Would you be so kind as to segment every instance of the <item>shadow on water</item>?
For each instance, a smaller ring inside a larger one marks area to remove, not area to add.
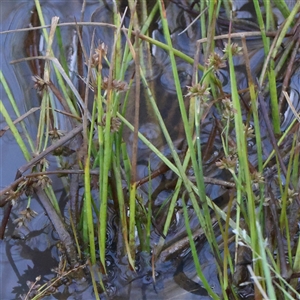
[[[110,207],[108,224],[107,267],[108,272],[104,280],[109,299],[210,299],[197,275],[191,254],[187,245],[181,248],[179,243],[185,234],[185,225],[182,213],[178,213],[171,226],[170,232],[166,238],[166,244],[171,254],[164,253],[165,257],[161,258],[156,265],[154,275],[150,255],[142,252],[138,253],[136,271],[129,270],[127,258],[118,250],[119,221],[114,212],[114,208]],[[39,202],[32,200],[31,208],[39,214],[27,226],[18,227],[18,213],[26,208],[26,199],[22,198],[17,201],[8,224],[5,239],[0,241],[0,290],[1,299],[14,299],[28,292],[27,280],[32,282],[40,275],[43,283],[53,278],[61,254],[57,249],[58,237]],[[31,78],[33,68],[27,63],[23,62],[12,66],[9,61],[27,56],[23,46],[28,38],[28,32],[19,33],[1,34],[1,69],[5,76],[22,113],[33,107],[39,106],[39,100]],[[170,62],[167,52],[158,48],[153,48],[153,67],[146,76],[155,97],[160,100],[158,104],[178,152],[184,151],[183,130],[182,124],[178,121],[180,114],[177,104]],[[208,144],[214,131],[214,141],[208,153],[204,152],[204,175],[224,180],[229,178],[228,171],[215,168],[215,162],[223,156],[219,124],[219,112],[213,107],[202,123],[201,141],[204,146]],[[201,38],[200,26],[195,22],[185,33],[181,33],[191,21],[192,16],[184,11],[180,6],[171,3],[168,8],[170,15],[177,16],[170,20],[170,30],[172,34],[174,46],[193,58],[197,40]],[[1,31],[29,27],[34,6],[33,1],[0,1]],[[2,188],[10,184],[18,168],[25,163],[18,146],[8,132],[0,140],[0,184]],[[158,125],[153,118],[153,112],[148,108],[146,91],[142,90],[141,94],[140,131],[156,146],[167,155],[170,151],[166,146]],[[59,16],[62,22],[80,20],[81,1],[50,1],[41,1],[47,24],[51,22],[51,16]],[[204,274],[216,294],[222,296],[215,258],[207,242],[198,238],[197,243],[199,260]],[[87,280],[78,283],[71,280],[55,294],[45,299],[94,299],[93,290],[88,273]],[[172,184],[174,174],[167,172],[150,181],[153,195],[154,210],[159,210],[162,202],[174,192]],[[112,14],[107,5],[96,1],[88,1],[83,21],[90,21],[112,23]],[[138,175],[140,180],[148,175],[149,165],[152,171],[156,170],[160,163],[157,157],[149,152],[143,143],[139,143],[139,154]],[[251,68],[254,78],[259,73],[264,57],[261,39],[248,40]],[[178,58],[178,69],[183,91],[191,84],[192,74],[192,66]],[[66,53],[73,55],[76,51],[74,26],[62,29]],[[228,190],[207,182],[206,193],[212,200],[221,201],[228,198]],[[239,89],[247,89],[247,77],[243,58],[237,58],[235,62],[237,68]],[[96,41],[104,41],[109,47],[112,43],[112,30],[95,27]],[[237,7],[237,17],[256,23],[255,12],[246,5]],[[53,177],[53,183],[59,196],[62,210],[68,214],[66,202],[68,197],[63,191],[62,183]],[[222,84],[224,93],[230,94],[230,86],[228,68],[220,70],[218,77]],[[25,124],[34,136],[38,122],[37,115],[32,114]],[[88,53],[93,27],[83,27],[84,44]],[[228,23],[224,12],[222,20],[222,12],[217,28],[219,35],[228,31]],[[254,141],[249,139],[249,159],[253,167],[257,165]],[[264,159],[268,156],[272,148],[266,137],[263,133]],[[157,40],[164,41],[162,29],[158,23],[158,28],[154,30],[153,35]],[[283,131],[290,124],[292,113],[287,111],[282,124]],[[198,229],[198,221],[191,209],[190,214],[191,228]],[[146,200],[149,189],[149,183],[144,183],[139,190]],[[156,244],[160,237],[156,229],[151,231],[151,243]],[[291,88],[297,94],[299,77],[294,75]],[[5,106],[9,102],[5,92],[0,85],[1,98]],[[62,119],[59,127],[67,131],[71,126]],[[129,131],[123,134],[129,145],[133,142]],[[134,70],[130,66],[125,78],[129,81]],[[76,64],[69,68],[74,68],[73,80],[77,83]],[[225,48],[222,42],[215,51]],[[108,75],[108,66],[104,67],[103,73]],[[4,127],[5,121],[0,119],[0,127]],[[52,156],[49,161],[55,165],[55,160]],[[300,106],[299,102],[295,104],[297,111]],[[14,112],[10,109],[9,113],[13,118]],[[54,44],[54,52],[59,52]],[[162,226],[157,220],[158,229]],[[0,209],[0,218],[4,212]],[[176,247],[180,248],[180,252],[176,252]],[[124,35],[122,42],[126,42]]]

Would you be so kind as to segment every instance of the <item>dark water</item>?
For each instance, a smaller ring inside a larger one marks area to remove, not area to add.
[[[56,245],[58,241],[58,237],[44,210],[36,200],[32,199],[31,208],[37,212],[38,216],[28,223],[26,227],[16,228],[12,221],[19,217],[19,212],[25,209],[27,204],[26,198],[22,197],[17,202],[13,209],[4,240],[0,240],[0,299],[17,299],[28,292],[27,281],[34,281],[37,276],[42,276],[42,283],[50,280],[55,274],[51,269],[57,267],[59,255]],[[21,115],[32,107],[38,106],[39,102],[36,91],[33,87],[32,72],[28,63],[22,63],[15,65],[9,65],[10,61],[27,56],[24,45],[27,33],[0,34],[0,56],[1,69],[16,100]],[[18,168],[26,162],[14,139],[10,133],[6,133],[0,140],[0,185],[2,189],[14,180]],[[34,1],[0,1],[0,8],[0,32],[18,28],[25,28],[29,26],[31,15],[34,5]],[[80,1],[72,1],[70,13],[64,12],[66,3],[71,1],[44,1],[42,5],[46,18],[45,22],[49,24],[53,15],[63,17],[64,21],[73,21],[75,16],[79,20],[81,6]],[[66,299],[69,295],[73,300],[77,294],[84,295],[81,291],[86,289],[89,285],[83,286],[69,287],[74,293],[69,292],[65,293],[61,291],[60,299]],[[10,105],[6,94],[1,84],[0,89],[0,97],[12,118],[16,115]],[[27,128],[31,134],[35,134],[38,121],[37,115],[32,115],[26,122]],[[70,44],[71,35],[67,33],[65,29],[66,45]],[[1,114],[0,119],[1,129],[5,126],[5,122]],[[65,195],[58,190],[58,196],[63,199]],[[87,299],[91,299],[91,291],[85,295]],[[50,157],[50,163],[55,163],[55,159]],[[1,221],[3,216],[3,208],[0,212]],[[55,184],[62,185],[56,180]]]
[[[127,259],[119,253],[115,242],[118,232],[118,225],[112,209],[108,223],[108,244],[107,263],[108,275],[104,278],[109,298],[122,299],[209,299],[196,273],[193,260],[188,249],[180,252],[171,259],[162,259],[156,264],[155,284],[152,278],[151,256],[139,252],[136,272],[129,271]],[[0,291],[1,299],[15,299],[28,292],[26,281],[33,281],[41,274],[43,283],[54,277],[53,268],[57,267],[60,254],[56,246],[58,237],[39,202],[33,198],[31,208],[39,214],[25,227],[18,230],[13,222],[18,217],[18,213],[26,208],[27,202],[25,198],[21,198],[14,207],[4,240],[0,240]],[[27,33],[0,34],[0,58],[1,68],[18,104],[21,114],[38,105],[39,101],[31,79],[32,71],[28,62],[10,66],[9,61],[27,56],[24,47]],[[158,104],[171,135],[180,152],[183,139],[183,130],[178,120],[179,113],[169,57],[165,50],[153,48],[153,69],[146,74],[149,85],[155,86],[154,94],[161,100]],[[201,38],[199,21],[184,33],[180,34],[193,17],[174,4],[170,4],[168,8],[171,29],[174,46],[193,58],[197,39]],[[0,140],[0,188],[5,187],[13,181],[17,170],[25,161],[11,134],[7,133]],[[0,31],[29,27],[34,1],[0,1],[1,20]],[[81,1],[50,1],[41,1],[46,23],[50,24],[52,16],[59,16],[61,22],[71,22],[75,19],[80,20]],[[151,111],[147,107],[143,89],[141,95],[142,106],[140,130],[161,150],[167,154],[170,150],[166,146],[157,123],[153,120]],[[204,274],[217,294],[221,296],[221,290],[218,279],[216,262],[208,244],[204,241],[198,242],[199,260]],[[61,287],[58,292],[46,299],[95,299],[88,272],[85,280],[71,283],[68,287]],[[220,137],[217,135],[208,157],[204,162],[205,175],[226,180],[228,176],[227,172],[216,168],[214,162],[223,156]],[[83,21],[90,21],[112,23],[112,13],[101,1],[88,1]],[[259,74],[264,57],[261,40],[254,38],[248,42],[251,68],[254,77]],[[155,171],[160,161],[140,143],[139,152],[138,176],[142,178],[148,174],[148,163],[150,154],[151,169]],[[176,243],[185,230],[183,215],[179,212],[165,241],[171,245]],[[202,124],[201,141],[204,145],[208,142],[215,123],[215,118],[219,118],[217,110],[213,108]],[[63,27],[62,32],[66,53],[71,55],[70,62],[76,51],[74,27]],[[255,22],[255,14],[251,5],[246,1],[236,1],[236,17]],[[182,89],[191,84],[192,66],[178,58],[178,68]],[[247,81],[243,58],[239,57],[235,62],[238,74],[239,89],[247,89]],[[95,27],[95,41],[104,41],[110,48],[112,45],[112,30]],[[206,184],[206,194],[214,200],[224,194],[224,189],[212,184]],[[225,93],[231,93],[228,72],[225,67],[218,75]],[[93,27],[83,27],[83,38],[88,53],[92,37]],[[62,205],[62,209],[66,209],[67,196],[63,191],[61,184],[58,180],[55,184]],[[174,191],[165,189],[158,193],[155,202],[158,207]],[[156,189],[162,181],[171,179],[173,175],[169,172],[152,180],[152,190]],[[220,34],[229,32],[224,10],[217,28]],[[32,115],[26,123],[30,132],[35,134],[38,115]],[[0,85],[0,98],[8,108],[10,116],[16,115],[8,104],[7,94]],[[291,87],[296,99],[299,87],[299,77],[297,71],[292,79]],[[256,166],[254,141],[249,140],[249,158],[251,163]],[[264,155],[266,158],[272,149],[269,141],[263,134]],[[281,128],[285,130],[292,119],[292,113],[287,110]],[[79,82],[76,76],[76,64],[68,62],[75,85]],[[58,121],[58,127],[64,130],[70,129],[70,125],[63,118]],[[159,242],[159,235],[154,229],[151,234],[152,244]],[[149,188],[147,183],[140,188],[140,192],[146,199]],[[153,33],[156,39],[164,41],[160,27]],[[191,228],[197,228],[198,222],[191,211]],[[129,132],[125,132],[125,137],[129,144],[132,139]],[[131,67],[125,77],[128,81],[132,74]],[[218,42],[216,52],[225,46]],[[5,123],[1,115],[0,128],[4,127]],[[108,74],[108,68],[104,67],[103,73]],[[55,164],[55,159],[50,157],[50,163]],[[54,45],[54,52],[58,53],[57,45]],[[300,102],[294,101],[297,110]],[[0,209],[0,218],[4,213]],[[125,43],[124,35],[121,40]]]

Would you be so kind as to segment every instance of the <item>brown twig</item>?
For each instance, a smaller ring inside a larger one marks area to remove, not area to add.
[[[25,39],[25,42],[24,47],[26,51],[27,56],[38,56],[39,54],[39,47],[41,35],[39,31],[28,31],[28,33]],[[44,61],[37,60],[33,60],[29,64],[34,75],[38,75],[38,76],[42,77],[44,73]],[[38,27],[41,25],[36,8],[36,6],[32,12],[32,15],[30,20],[30,24],[33,28]]]
[[[140,71],[139,50],[140,52],[138,38],[139,40],[139,35],[136,35],[135,46],[135,57],[134,55],[135,63],[135,82],[136,80],[135,89],[135,104],[134,125],[134,133],[133,137],[132,154],[131,160],[132,166],[132,170],[131,183],[136,182],[136,169],[137,165],[138,147],[138,141],[139,121],[140,99]],[[138,26],[137,23],[136,26]]]
[[[205,148],[203,152],[203,162],[206,162],[211,156],[211,155],[217,132],[217,129],[216,122],[214,119],[213,126],[213,127],[209,135],[209,137],[207,142],[205,146]]]
[[[26,171],[31,167],[35,165],[43,158],[52,152],[56,149],[64,144],[74,137],[83,130],[83,126],[82,124],[71,130],[71,131],[61,138],[55,143],[47,148],[42,152],[26,164],[19,168],[17,172],[17,178],[21,176]]]
[[[9,192],[10,191],[15,191],[18,186],[18,184],[25,180],[22,176],[24,172],[25,172],[30,168],[40,162],[40,160],[62,145],[67,142],[83,130],[83,125],[81,125],[70,131],[70,132],[60,139],[54,144],[50,146],[41,153],[34,158],[29,162],[18,169],[16,175],[14,183],[0,192],[1,202],[5,204],[6,203],[6,199],[5,194]],[[1,226],[0,231],[0,239],[3,239],[5,230],[9,217],[12,206],[10,203],[6,208],[4,217],[3,217]],[[2,196],[4,196],[3,198],[2,200]]]
[[[279,161],[280,166],[285,177],[286,177],[287,173],[286,167],[281,156],[275,137],[273,130],[272,125],[270,121],[266,106],[265,102],[262,95],[261,96],[261,92],[259,92],[258,97],[258,101],[260,105],[261,110],[267,129],[268,134],[272,145],[277,157]]]
[[[300,18],[298,18],[298,20],[293,29],[292,32],[294,32],[294,36],[291,42],[293,42],[293,44],[296,40],[296,43],[293,49],[290,59],[289,63],[286,69],[286,73],[283,81],[281,94],[279,98],[279,110],[281,113],[283,104],[284,96],[284,90],[285,92],[287,88],[291,77],[293,68],[294,66],[296,55],[297,55],[300,44]]]
[[[77,262],[77,254],[75,246],[75,243],[72,238],[68,231],[66,229],[64,223],[54,208],[50,200],[42,188],[38,187],[35,191],[41,202],[59,237],[66,249],[66,254],[69,262],[73,269]]]
[[[30,115],[37,111],[38,110],[40,110],[40,107],[34,107],[32,108],[21,116],[14,120],[13,123],[14,124],[16,125],[17,124],[25,119]],[[9,129],[10,131],[10,127],[8,126],[4,127],[4,128],[0,130],[0,137],[2,137]]]
[[[273,225],[274,225],[277,238],[277,244],[279,259],[281,276],[285,279],[289,279],[291,274],[291,270],[289,269],[288,268],[285,257],[283,238],[281,231],[279,227],[279,219],[277,213],[276,205],[276,201],[274,195],[270,186],[268,186],[268,193],[270,196],[271,201],[269,205],[271,213],[273,220]]]

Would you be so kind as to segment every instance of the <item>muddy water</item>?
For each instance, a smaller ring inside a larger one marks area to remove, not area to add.
[[[185,250],[174,258],[157,264],[154,284],[152,277],[151,259],[147,254],[139,253],[136,272],[129,271],[127,261],[117,250],[115,240],[118,233],[116,221],[112,213],[108,223],[108,243],[107,264],[108,274],[105,281],[109,298],[120,299],[209,299],[197,276],[189,250]],[[26,207],[26,198],[18,200],[7,228],[5,239],[0,241],[0,291],[1,299],[15,299],[29,291],[25,281],[33,281],[41,274],[43,283],[55,275],[51,269],[57,267],[59,255],[56,245],[58,237],[38,201],[33,200],[31,206],[38,214],[27,227],[17,230],[13,220],[18,217],[17,213]],[[31,79],[32,71],[28,63],[21,63],[11,66],[9,61],[27,56],[23,46],[28,33],[0,34],[0,57],[1,68],[17,101],[21,114],[33,107],[38,106],[39,101]],[[161,100],[158,104],[179,152],[182,142],[182,128],[178,122],[178,108],[176,104],[176,96],[168,53],[158,48],[153,48],[153,69],[146,74],[150,86],[154,86],[153,94]],[[183,12],[178,6],[170,4],[168,8],[169,14],[175,16],[169,21],[174,45],[188,55],[193,56],[197,39],[201,38],[200,26],[197,22],[184,33],[180,34],[193,17]],[[17,169],[26,162],[9,132],[0,139],[0,181],[1,189],[13,181]],[[34,5],[33,1],[0,1],[1,31],[29,26]],[[49,1],[41,1],[46,23],[50,23],[52,16],[59,16],[62,23],[80,19],[81,1]],[[140,130],[159,148],[167,154],[168,150],[162,137],[158,126],[152,117],[152,113],[148,109],[144,90],[141,94],[142,105]],[[208,245],[203,241],[198,245],[199,259],[204,274],[217,294],[221,294],[214,257]],[[80,283],[74,283],[46,299],[94,299],[93,290],[88,276]],[[88,1],[84,17],[84,21],[112,22],[112,15],[108,7],[98,1]],[[220,138],[216,137],[211,152],[205,161],[205,175],[227,180],[229,174],[212,166],[222,155]],[[254,39],[249,42],[250,60],[253,76],[258,74],[264,58],[260,39]],[[207,143],[213,130],[218,111],[213,109],[203,122],[201,135],[203,144]],[[149,152],[141,142],[139,146],[139,160],[138,173],[140,178],[148,175]],[[166,240],[170,244],[174,243],[185,229],[184,221],[182,215],[178,214]],[[191,82],[192,66],[178,59],[178,69],[183,91]],[[253,7],[245,1],[237,1],[236,17],[255,21]],[[65,27],[62,31],[66,53],[75,54],[74,27]],[[247,88],[246,73],[243,58],[236,58],[236,65],[239,75],[239,89]],[[108,46],[112,45],[112,30],[105,30],[95,27],[96,40],[104,41]],[[228,70],[224,69],[218,75],[225,93],[230,93],[230,87]],[[206,193],[213,199],[220,197],[225,191],[218,186],[207,184]],[[153,180],[151,185],[154,191],[163,180],[170,180],[173,174],[167,173]],[[38,115],[33,114],[26,123],[30,132],[35,133]],[[93,29],[85,27],[83,31],[84,42],[88,51]],[[157,207],[173,192],[165,189],[156,196]],[[0,85],[0,95],[11,116],[15,115],[8,103],[8,97]],[[63,210],[67,197],[57,181],[57,190]],[[219,33],[227,33],[228,24],[225,15],[218,25]],[[256,163],[255,155],[251,156],[251,149],[255,152],[253,141],[249,140],[250,161],[255,167]],[[159,162],[155,155],[150,155],[151,170],[156,170]],[[265,157],[271,150],[270,144],[263,135]],[[153,32],[156,39],[164,41],[160,27]],[[286,114],[283,131],[291,121],[291,112]],[[159,236],[154,230],[150,235],[153,243],[158,242]],[[60,128],[69,129],[70,124],[65,124],[63,119],[58,121]],[[197,227],[197,221],[191,212],[191,227]],[[298,76],[293,76],[295,95],[297,91]],[[146,194],[149,189],[146,183],[140,190]],[[129,68],[125,78],[130,79],[133,70]],[[4,127],[5,121],[0,118],[0,128]],[[217,52],[225,46],[220,42]],[[128,131],[126,138],[130,143],[131,137]],[[54,52],[59,53],[57,48],[54,44]],[[72,65],[71,69],[76,71],[76,65]],[[3,210],[0,210],[0,219],[3,215]],[[77,81],[75,72],[72,77]],[[104,65],[104,74],[108,72]]]

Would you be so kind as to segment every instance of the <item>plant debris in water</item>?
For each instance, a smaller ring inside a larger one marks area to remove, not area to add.
[[[282,0],[273,2],[246,1],[136,1],[104,1],[100,3],[84,3],[82,21],[68,25],[77,30],[70,43],[74,57],[65,57],[65,48],[71,32],[66,33],[57,18],[53,18],[49,32],[43,29],[28,31],[26,49],[39,104],[36,136],[30,136],[24,124],[29,115],[21,116],[15,107],[16,121],[8,113],[2,102],[0,110],[28,163],[19,167],[14,183],[0,191],[0,204],[3,209],[1,237],[11,217],[16,231],[30,230],[30,225],[41,214],[34,211],[32,202],[38,198],[57,234],[57,267],[52,269],[53,279],[38,277],[28,280],[26,292],[19,293],[23,299],[36,299],[61,293],[64,288],[70,293],[72,285],[87,277],[91,284],[95,299],[158,297],[170,300],[181,293],[189,299],[239,299],[293,299],[299,297],[299,184],[298,113],[299,107],[299,55],[289,46],[300,47],[291,32],[297,33],[300,3],[291,5]],[[44,26],[45,5],[36,1],[32,11],[31,26]],[[62,203],[56,186],[58,178],[67,198],[67,204]],[[2,75],[1,80],[12,106],[17,107]],[[25,143],[20,134],[21,129],[27,133]],[[19,65],[25,58],[12,62]],[[26,208],[16,209],[26,202]]]

